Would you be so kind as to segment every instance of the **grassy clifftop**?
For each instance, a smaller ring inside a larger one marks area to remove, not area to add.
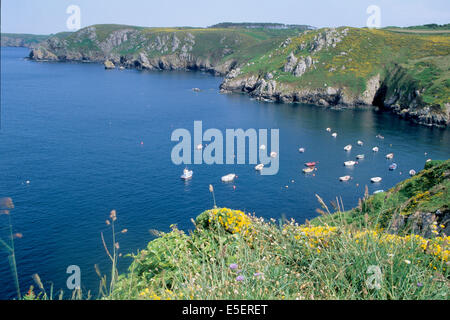
[[[424,170],[385,193],[363,198],[359,207],[348,212],[330,213],[322,201],[324,215],[302,226],[293,221],[269,221],[234,210],[223,208],[208,210],[199,215],[195,221],[195,230],[188,235],[173,226],[170,233],[160,233],[158,238],[150,242],[147,248],[134,255],[128,274],[120,276],[114,287],[111,298],[120,299],[356,299],[448,299],[450,293],[448,263],[450,237],[446,233],[449,223],[449,200],[450,161],[429,163]],[[399,221],[395,214],[409,216],[414,212],[428,213],[435,216],[427,222],[423,220],[412,233],[409,228],[390,228]]]

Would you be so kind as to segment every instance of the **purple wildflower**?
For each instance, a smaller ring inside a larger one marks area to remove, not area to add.
[[[236,277],[236,281],[243,281],[245,279],[244,276],[240,275]]]
[[[254,277],[258,277],[256,278],[261,277],[263,276],[263,273],[260,272],[256,272],[255,274],[254,272]]]
[[[424,285],[420,282],[418,282],[417,285],[418,287],[422,287]]]
[[[234,263],[232,264],[230,264],[229,268],[232,270],[234,270],[238,268],[238,265]]]

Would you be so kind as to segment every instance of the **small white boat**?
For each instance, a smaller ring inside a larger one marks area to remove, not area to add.
[[[265,145],[261,145],[260,148],[260,150],[265,150],[266,148],[266,146]]]
[[[305,151],[305,149],[303,148],[299,148],[299,152],[302,153],[306,152]]]
[[[375,177],[371,178],[371,180],[372,183],[377,183],[382,181],[382,178],[380,177]]]
[[[345,176],[343,176],[338,179],[341,181],[345,181],[343,182],[348,181],[351,179],[351,176],[347,175]]]
[[[332,136],[336,138],[337,137],[337,133],[333,133]]]
[[[202,144],[198,144],[196,147],[197,150],[202,150],[203,149],[203,145]]]
[[[261,171],[263,169],[264,165],[265,164],[259,164],[255,166],[255,170],[257,171]]]
[[[346,151],[350,151],[352,149],[352,145],[348,145],[344,147],[345,152]]]
[[[357,143],[360,147],[361,146],[363,145],[363,142],[360,140],[358,140]]]
[[[326,128],[327,133],[328,132],[331,132],[331,128],[327,127],[329,128]]]
[[[236,177],[236,175],[234,174],[230,174],[226,175],[221,178],[222,182],[232,182]]]
[[[310,173],[318,169],[315,168],[313,167],[310,167],[302,169],[303,172],[306,173]]]
[[[386,155],[386,159],[392,159],[394,156],[394,154],[392,153],[390,153]]]
[[[183,170],[183,175],[181,175],[181,179],[186,180],[187,180],[191,179],[193,175],[193,171],[186,168],[186,169]]]
[[[270,155],[270,157],[275,158],[277,157],[277,153],[275,152],[271,152]]]
[[[409,175],[412,176],[414,176],[416,173],[416,171],[412,169],[409,171]]]
[[[359,162],[353,161],[347,161],[343,163],[345,164],[343,165],[348,166],[353,166]]]
[[[378,152],[379,150],[379,148],[377,147],[375,147],[373,148],[372,149],[373,152]]]
[[[375,137],[379,139],[384,139],[384,136],[383,136],[379,134]]]
[[[124,66],[120,66],[119,68],[120,70],[124,70],[126,68]]]
[[[377,190],[372,193],[375,194],[376,194],[384,192],[384,190],[382,189],[378,190]]]
[[[427,159],[426,162],[428,162],[432,161],[432,159]]]
[[[364,159],[365,157],[365,155],[363,154],[359,154],[361,155],[357,155],[356,158],[359,159]]]

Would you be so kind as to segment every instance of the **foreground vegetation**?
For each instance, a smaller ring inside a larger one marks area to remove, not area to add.
[[[338,211],[332,214],[320,198],[322,216],[301,226],[294,221],[270,221],[226,208],[217,208],[205,211],[194,220],[195,230],[188,235],[173,225],[170,233],[160,233],[158,238],[150,242],[147,248],[134,255],[128,274],[120,276],[108,298],[115,299],[350,299],[449,299],[449,277],[448,262],[450,238],[444,232],[449,222],[437,219],[429,224],[433,232],[428,238],[424,236],[425,228],[414,234],[404,228],[398,232],[393,232],[390,228],[396,214],[409,215],[411,211],[433,212],[437,210],[448,214],[449,197],[450,161],[434,162],[416,176],[401,183],[386,193],[361,199],[359,207],[347,212],[340,212],[339,199],[335,205]]]
[[[349,211],[342,211],[342,200],[337,198],[330,209],[318,195],[320,216],[301,225],[292,220],[266,220],[237,210],[215,207],[214,187],[210,186],[215,208],[201,213],[193,222],[195,229],[187,234],[173,225],[169,233],[151,232],[158,237],[149,243],[147,248],[129,256],[132,260],[127,273],[119,275],[117,265],[122,256],[118,239],[127,229],[118,230],[116,210],[112,210],[106,222],[110,234],[100,233],[104,248],[111,262],[110,275],[101,274],[96,265],[96,271],[101,280],[97,299],[137,299],[141,300],[206,299],[437,299],[448,300],[450,292],[449,255],[450,205],[450,161],[428,161],[422,171],[385,192],[369,196],[367,190],[357,207]],[[31,287],[25,295],[21,294],[15,258],[14,239],[21,238],[21,234],[13,233],[10,211],[15,208],[10,198],[2,198],[0,202],[0,215],[5,215],[9,222],[9,239],[0,239],[0,246],[8,252],[19,299],[34,300],[47,300],[67,298],[62,291],[54,292],[53,287],[45,288],[38,274],[32,275],[37,287]],[[70,299],[92,299],[91,292],[71,291]],[[111,243],[104,241],[110,237]]]

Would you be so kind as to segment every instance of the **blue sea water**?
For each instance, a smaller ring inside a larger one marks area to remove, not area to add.
[[[193,226],[189,220],[214,205],[207,186],[213,184],[218,205],[244,210],[266,218],[295,218],[299,223],[316,216],[316,193],[328,202],[340,195],[346,208],[354,207],[368,185],[370,192],[380,189],[386,190],[407,177],[410,169],[421,170],[427,158],[450,159],[450,130],[413,125],[388,113],[377,113],[371,109],[335,110],[312,106],[269,103],[253,101],[246,95],[224,95],[219,93],[220,78],[198,72],[140,72],[133,70],[106,70],[99,64],[38,63],[25,60],[29,50],[21,48],[1,48],[0,197],[11,197],[15,205],[12,215],[14,231],[22,233],[24,237],[15,241],[18,269],[22,293],[33,283],[32,274],[38,273],[46,286],[54,284],[55,289],[64,289],[68,297],[66,268],[70,265],[78,265],[81,269],[82,288],[96,292],[99,281],[93,265],[98,264],[102,272],[107,273],[110,267],[99,234],[104,231],[107,242],[111,235],[105,221],[113,208],[117,211],[119,230],[126,228],[129,232],[119,235],[120,250],[125,254],[144,248],[152,238],[149,229],[167,231],[172,223],[187,231]],[[179,179],[185,166],[174,165],[171,160],[171,151],[175,144],[169,140],[174,129],[185,128],[193,132],[194,120],[202,120],[204,130],[211,128],[225,129],[274,128],[280,130],[280,169],[276,176],[261,176],[253,169],[254,165],[190,165],[194,172],[193,179],[186,183]],[[6,252],[0,253],[0,299],[14,298],[15,290]],[[306,161],[319,161],[316,175],[305,176],[301,171]],[[365,154],[366,158],[353,168],[343,167],[343,161],[355,160],[356,154]],[[239,176],[234,184],[223,184],[219,177],[233,171]],[[385,153],[394,152],[398,170],[389,171]],[[3,240],[7,234],[7,216],[0,214],[0,234]],[[346,183],[339,182],[338,177],[349,174],[354,179]],[[131,260],[121,257],[120,270],[124,271]],[[379,175],[384,180],[379,184],[371,184],[369,178]],[[347,143],[354,145],[351,153],[342,150]],[[338,133],[337,138],[332,138],[326,127]],[[372,153],[371,147],[380,146],[380,152]],[[298,147],[305,147],[306,153],[298,153]],[[363,147],[356,145],[357,140],[365,141]],[[376,139],[377,134],[384,135],[384,140]],[[197,93],[191,90],[195,87],[202,89]]]

